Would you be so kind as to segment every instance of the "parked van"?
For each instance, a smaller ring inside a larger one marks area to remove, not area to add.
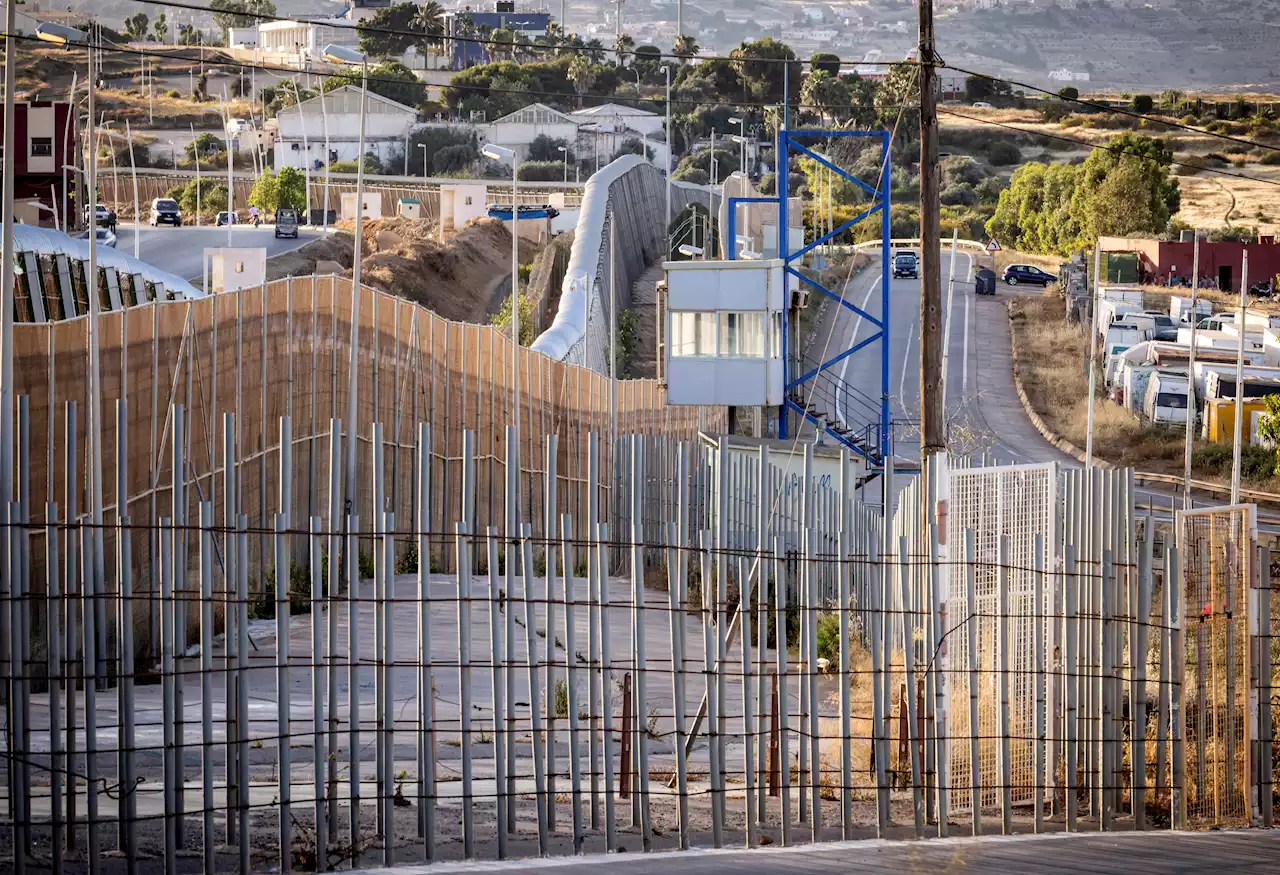
[[[1187,422],[1188,410],[1187,379],[1185,375],[1156,372],[1148,381],[1147,392],[1143,407],[1143,413],[1153,424],[1166,425],[1183,424]]]

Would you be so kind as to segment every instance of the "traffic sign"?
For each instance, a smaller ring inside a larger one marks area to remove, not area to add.
[[[989,252],[995,252],[1001,250],[1001,246],[996,239],[992,238],[986,246],[986,250]]]

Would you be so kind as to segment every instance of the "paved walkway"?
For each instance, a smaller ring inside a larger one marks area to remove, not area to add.
[[[894,875],[899,872],[938,875],[949,872],[1054,875],[1111,873],[1280,873],[1280,831],[1249,830],[1245,831],[1180,833],[1162,832],[1021,836],[909,841],[872,840],[752,850],[701,850],[644,855],[625,854],[574,858],[438,864],[366,871],[368,875],[435,875],[466,872],[523,871],[616,875],[708,875],[719,872],[735,875]]]

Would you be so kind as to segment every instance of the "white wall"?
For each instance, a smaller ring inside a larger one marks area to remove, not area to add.
[[[488,142],[514,149],[522,162],[528,159],[528,146],[540,135],[573,143],[578,135],[577,125],[572,123],[538,124],[511,122],[491,123],[482,129],[482,136]]]
[[[305,149],[302,140],[291,140],[277,139],[275,143],[275,166],[277,170],[287,166],[301,170],[310,165],[308,158],[327,163],[327,153],[325,140],[321,138],[317,140],[308,139]],[[366,139],[365,152],[377,155],[380,160],[387,161],[393,153],[402,156],[404,147],[404,137],[378,140]],[[337,161],[355,161],[359,153],[359,141],[346,139],[337,141],[329,139],[328,148],[337,153]],[[292,147],[295,142],[299,146],[296,150]],[[392,170],[397,173],[400,171],[393,166]]]
[[[212,281],[211,285],[214,292],[233,291],[261,286],[266,280],[266,248],[218,248],[207,251],[211,254]]]

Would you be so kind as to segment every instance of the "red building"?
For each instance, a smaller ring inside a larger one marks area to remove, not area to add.
[[[1261,236],[1257,243],[1209,242],[1202,239],[1199,248],[1199,274],[1201,278],[1215,283],[1219,289],[1238,290],[1242,272],[1244,254],[1248,252],[1248,277],[1250,285],[1270,283],[1280,286],[1280,247],[1273,236]],[[1189,280],[1193,269],[1194,241],[1165,241],[1133,238],[1103,237],[1098,240],[1105,260],[1109,254],[1129,254],[1137,257],[1138,282],[1163,285],[1168,283],[1170,278]]]
[[[70,105],[67,101],[42,101],[18,102],[15,107],[15,120],[13,165],[15,176],[15,221],[50,227],[55,226],[53,208],[62,217],[68,202],[63,189],[63,164],[70,164],[75,147],[69,128],[71,118]],[[0,115],[0,133],[3,133],[3,117]],[[74,181],[69,179],[66,184],[73,185]]]

